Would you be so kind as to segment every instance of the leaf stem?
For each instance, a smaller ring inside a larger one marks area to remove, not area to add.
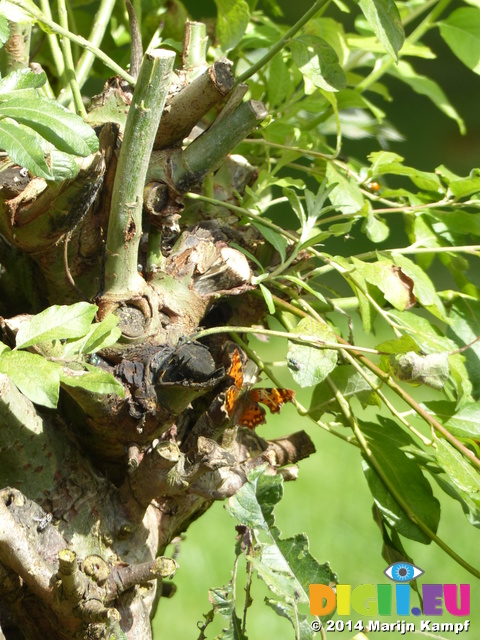
[[[62,79],[65,70],[65,66],[62,51],[59,44],[57,36],[55,33],[48,33],[47,36],[52,56],[56,69],[59,78]],[[50,21],[52,21],[52,15],[49,0],[40,0],[40,8],[46,18]]]
[[[185,31],[182,56],[183,63],[183,67],[189,71],[190,81],[206,67],[206,56],[208,39],[206,25],[201,22],[191,22],[187,20],[185,27]]]
[[[102,0],[98,10],[94,18],[92,29],[87,39],[93,47],[99,47],[102,41],[110,20],[116,0]],[[93,50],[85,48],[76,66],[76,75],[79,87],[83,87],[96,57]],[[58,100],[63,105],[69,104],[72,98],[72,93],[70,87],[66,87],[60,93]],[[42,0],[42,10],[44,10],[43,4],[48,4],[47,0]],[[54,34],[51,35],[55,38]]]
[[[258,220],[261,224],[273,230],[291,240],[296,242],[299,241],[299,236],[295,233],[284,229],[278,225],[254,212],[245,208],[226,202],[191,192],[189,192],[185,196],[192,199],[201,201],[221,207],[224,207],[242,216],[248,217],[250,219],[256,221]]]
[[[350,349],[359,352],[380,355],[388,355],[389,354],[365,347],[359,347],[347,344],[343,344],[321,340],[314,336],[298,334],[293,334],[289,332],[265,329],[259,327],[237,326],[222,326],[201,330],[192,336],[196,340],[212,335],[230,332],[263,335],[275,337],[285,338],[294,343],[305,344],[314,348],[323,349]]]
[[[350,362],[350,363],[357,371],[377,395],[389,410],[393,416],[418,438],[420,439],[425,446],[432,446],[433,442],[432,440],[427,438],[408,422],[393,405],[383,392],[380,389],[378,383],[370,378],[352,355],[347,351],[343,352],[343,357]]]
[[[8,0],[13,4],[20,7],[25,11],[35,17],[38,22],[46,25],[53,33],[67,38],[73,42],[86,49],[103,62],[108,67],[134,87],[136,80],[113,60],[97,47],[81,36],[72,33],[59,25],[49,18],[45,14],[33,7],[33,5],[23,2],[23,0]]]
[[[284,35],[264,56],[237,78],[237,83],[244,82],[251,77],[264,66],[280,51],[284,48],[295,34],[319,11],[331,1],[329,0],[316,0],[312,6]]]
[[[63,54],[63,58],[65,63],[65,73],[72,93],[76,111],[82,118],[86,118],[87,114],[83,102],[75,71],[72,53],[71,43],[69,39],[62,37],[60,42]],[[58,6],[59,22],[63,29],[68,30],[68,21],[67,10],[65,0],[57,0]]]
[[[308,155],[315,158],[327,159],[331,157],[330,154],[328,154],[312,150],[313,149],[305,149],[289,145],[277,143],[265,140],[264,138],[248,138],[243,141],[243,143],[253,144],[265,146],[296,152],[303,156]]]

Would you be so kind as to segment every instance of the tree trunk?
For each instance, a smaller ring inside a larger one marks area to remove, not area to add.
[[[0,475],[3,488],[0,492],[0,626],[6,638],[151,638],[150,620],[161,596],[171,595],[175,561],[163,555],[169,543],[215,502],[233,495],[245,482],[249,469],[266,464],[274,472],[311,454],[314,446],[303,431],[280,441],[265,441],[253,431],[242,427],[243,370],[250,367],[242,350],[223,333],[196,342],[198,328],[259,323],[266,311],[252,284],[249,260],[231,242],[255,255],[264,241],[253,225],[241,225],[228,209],[184,199],[188,191],[201,192],[204,180],[215,197],[233,205],[255,177],[255,168],[230,153],[267,115],[261,103],[253,101],[235,105],[231,67],[225,59],[207,68],[201,60],[179,73],[180,86],[170,87],[171,54],[146,55],[133,96],[131,88],[116,77],[94,102],[88,119],[96,128],[100,143],[99,153],[79,161],[80,171],[76,178],[56,185],[24,174],[19,166],[2,172],[2,213],[0,221],[1,312],[5,317],[85,300],[97,303],[99,321],[113,313],[119,318],[122,341],[91,358],[89,363],[111,373],[124,385],[125,397],[100,395],[78,387],[62,385],[58,410],[44,410],[32,404],[5,375],[0,374]],[[4,341],[14,346],[14,336],[24,318],[11,318],[2,322]],[[221,114],[209,127],[202,123],[206,113]]]

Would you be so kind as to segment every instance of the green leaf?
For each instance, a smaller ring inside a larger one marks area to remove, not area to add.
[[[33,129],[59,150],[79,156],[87,156],[98,151],[98,139],[93,129],[78,116],[61,106],[58,102],[40,96],[16,97],[13,93],[12,97],[0,102],[0,116],[9,117]]]
[[[384,53],[385,49],[380,42],[376,38],[357,34],[349,33],[347,36],[347,42],[350,48],[354,49],[358,49],[372,53]],[[422,43],[408,42],[408,40],[404,42],[402,49],[402,56],[409,56],[418,57],[426,59],[433,59],[437,57],[429,47]]]
[[[367,157],[372,161],[371,174],[377,176],[389,174],[406,176],[420,189],[426,191],[433,191],[441,194],[444,190],[438,176],[434,173],[419,170],[403,165],[403,158],[391,152],[381,152],[373,152]]]
[[[228,627],[223,629],[217,640],[247,640],[247,636],[245,636],[242,630],[242,622],[237,615],[235,610],[236,604],[234,597],[232,582],[220,589],[213,589],[209,590],[209,599],[213,607],[214,612],[220,613],[224,618],[228,620]]]
[[[358,3],[370,26],[377,37],[383,45],[388,53],[397,61],[398,59],[398,53],[402,46],[405,38],[405,35],[398,10],[393,0],[359,0]]]
[[[391,314],[400,327],[404,327],[404,331],[414,336],[416,342],[425,353],[443,351],[450,352],[456,349],[457,345],[451,340],[445,337],[444,333],[439,329],[433,325],[424,317],[407,311],[401,312],[392,310]]]
[[[442,37],[453,52],[466,66],[476,73],[480,75],[480,12],[476,8],[462,7],[455,10],[449,15],[447,19],[438,23],[440,33]]]
[[[327,584],[336,581],[328,563],[320,565],[309,552],[309,542],[305,534],[299,534],[287,539],[281,539],[280,532],[275,525],[273,510],[283,494],[283,481],[280,475],[273,476],[265,474],[265,466],[256,469],[248,475],[248,481],[229,501],[227,510],[244,525],[255,530],[260,529],[268,539],[266,543],[257,541],[254,554],[247,557],[249,561],[273,593],[289,603],[309,602],[309,584]]]
[[[274,524],[273,509],[283,496],[283,482],[280,475],[270,476],[264,475],[265,467],[258,467],[248,474],[248,482],[230,499],[226,508],[229,513],[244,525],[250,528],[259,529],[267,531]]]
[[[302,230],[305,228],[307,218],[302,204],[295,190],[288,187],[283,188],[283,193],[287,198],[291,207],[298,219]]]
[[[276,310],[275,304],[271,293],[269,289],[260,283],[259,282],[259,287],[261,291],[270,314],[273,315],[275,314]]]
[[[2,0],[0,4],[0,14],[7,18],[10,22],[21,22],[34,23],[36,20],[31,13],[26,10],[24,10],[18,6],[11,3],[6,0]],[[31,7],[34,11],[38,11],[38,9],[32,0],[24,0],[24,4],[27,8]]]
[[[326,91],[337,91],[346,87],[346,77],[344,72],[338,62],[338,57],[334,49],[324,39],[310,35],[305,35],[293,39],[290,45],[293,61],[303,75],[309,79],[315,86]]]
[[[49,361],[39,355],[23,351],[11,351],[0,354],[0,371],[8,376],[25,396],[35,403],[51,408],[55,408],[58,402],[59,394],[60,364]]]
[[[480,505],[480,475],[475,467],[474,468],[466,458],[449,443],[443,439],[435,437],[437,461],[452,481],[455,487],[463,494],[465,494],[478,505]]]
[[[17,70],[10,73],[0,80],[0,93],[4,98],[7,93],[20,90],[35,88],[38,88],[44,85],[47,79],[45,72],[36,73],[31,70],[26,68]]]
[[[243,0],[215,0],[218,13],[216,28],[216,33],[221,47],[223,51],[228,51],[234,48],[239,43],[243,36],[250,20],[250,12],[248,4]]]
[[[110,313],[102,322],[93,324],[87,334],[79,340],[69,342],[65,345],[64,352],[65,355],[81,354],[90,354],[95,353],[100,350],[111,346],[117,342],[121,335],[121,331],[117,326],[119,319],[116,315]]]
[[[469,234],[480,236],[480,214],[470,213],[466,211],[443,211],[439,212],[431,211],[430,216],[434,219],[433,226],[433,231],[439,236],[452,244],[456,243],[457,238],[464,237]]]
[[[92,127],[111,122],[117,123],[122,131],[124,130],[128,113],[125,107],[125,103],[121,96],[116,92],[112,92],[102,99],[100,103],[95,105],[87,114],[86,120]]]
[[[279,252],[281,259],[282,263],[285,262],[286,258],[287,241],[285,237],[276,231],[265,225],[259,220],[255,219],[252,223],[260,232],[269,243]]]
[[[71,369],[67,367],[63,367],[60,372],[60,380],[62,384],[71,387],[78,387],[90,392],[104,395],[115,394],[123,398],[125,392],[123,386],[112,374],[97,367],[89,367],[90,371],[77,370]]]
[[[446,314],[444,306],[436,291],[434,284],[424,270],[411,260],[402,254],[392,252],[392,257],[395,264],[403,270],[401,271],[414,281],[413,292],[419,303],[442,320],[446,320]]]
[[[330,202],[334,205],[343,213],[355,213],[362,209],[364,205],[364,198],[356,181],[350,180],[334,166],[333,162],[328,162],[326,166],[326,177],[329,185],[337,184],[329,195]]]
[[[358,299],[359,309],[364,330],[367,334],[371,332],[375,315],[375,311],[366,295],[368,288],[366,280],[359,272],[354,269],[348,260],[342,257],[336,256],[330,262],[347,281]]]
[[[470,497],[456,488],[452,480],[445,474],[434,473],[433,476],[435,480],[442,490],[450,497],[460,502],[463,510],[469,522],[475,527],[480,528],[480,508],[477,503],[473,501]]]
[[[466,128],[465,123],[458,112],[450,102],[440,86],[432,79],[417,73],[410,64],[401,59],[396,67],[390,67],[389,73],[408,85],[417,93],[428,97],[433,103],[437,107],[446,115],[457,122],[461,135],[466,135]]]
[[[15,123],[4,120],[0,120],[0,148],[5,150],[13,162],[25,168],[33,174],[44,179],[51,180],[53,177],[45,160],[43,151],[36,136],[32,133],[20,127]]]
[[[410,335],[405,335],[400,338],[384,341],[374,347],[379,351],[385,352],[393,354],[400,354],[410,352],[414,352],[419,353],[420,349],[417,343]]]
[[[50,158],[51,172],[54,180],[61,181],[74,178],[79,173],[79,167],[75,161],[74,156],[54,149],[50,153]]]
[[[449,338],[445,337],[444,333],[434,326],[425,318],[419,315],[404,311],[403,313],[393,310],[389,312],[397,324],[404,329],[404,331],[412,335],[424,353],[434,353],[445,352],[450,353],[458,348],[455,342]],[[459,401],[463,398],[467,398],[473,389],[466,369],[461,354],[456,353],[448,357],[450,372],[450,378],[454,385]]]
[[[376,217],[370,205],[367,210],[367,215],[362,225],[361,229],[372,242],[379,243],[384,241],[388,238],[390,231],[388,225],[382,220]]]
[[[470,196],[475,194],[480,193],[480,173],[478,169],[473,169],[468,177],[461,177],[454,174],[442,165],[436,169],[436,173],[442,176],[447,183],[451,194],[458,199]]]
[[[16,348],[24,348],[42,342],[47,341],[82,337],[87,334],[98,307],[86,302],[81,302],[71,305],[51,306],[24,323],[19,330],[16,337]]]
[[[392,371],[397,379],[413,384],[424,384],[435,389],[442,390],[450,377],[450,372],[448,360],[448,353],[434,353],[426,355],[420,355],[412,351],[401,355],[394,356],[390,356],[389,363]]]
[[[312,229],[316,223],[317,219],[323,215],[335,209],[335,206],[325,207],[324,206],[325,201],[330,194],[335,189],[336,185],[331,183],[327,188],[326,186],[326,178],[321,184],[316,194],[307,189],[305,191],[305,198],[307,209],[307,229]]]
[[[298,363],[298,367],[290,370],[295,380],[300,386],[305,387],[316,385],[326,378],[329,373],[334,370],[337,364],[337,354],[335,350],[331,349],[320,349],[303,344],[299,344],[289,341],[288,356],[288,361]],[[328,324],[320,322],[314,319],[308,317],[302,319],[294,329],[290,333],[299,335],[310,336],[321,341],[332,342],[336,342],[336,338],[335,334]]]
[[[267,90],[268,102],[270,107],[277,107],[283,103],[287,97],[289,95],[292,83],[289,70],[284,60],[281,51],[270,62],[267,86]]]
[[[368,405],[378,405],[378,399],[370,384],[365,379],[352,365],[342,365],[335,368],[330,374],[330,378],[343,396],[347,399],[351,399],[356,398],[364,407]],[[340,408],[336,399],[329,385],[324,381],[315,387],[312,396],[309,410],[309,414],[316,420],[320,419],[324,413],[336,413],[340,412]],[[371,384],[376,385],[375,380]]]
[[[460,346],[465,346],[475,340],[480,333],[480,302],[476,300],[462,299],[458,299],[451,305],[449,317],[450,324],[447,330],[447,336],[456,338],[455,342]],[[478,399],[480,392],[480,341],[477,341],[461,355],[465,358],[467,371],[476,393],[475,398]]]
[[[369,446],[378,464],[395,487],[402,499],[414,513],[417,519],[424,522],[432,531],[436,532],[440,516],[440,506],[437,499],[433,495],[431,487],[414,459],[407,456],[401,448],[407,446],[411,447],[413,443],[412,439],[392,420],[380,417],[381,425],[374,423],[360,422],[361,429],[368,441]],[[376,472],[367,461],[363,461],[363,469],[375,502],[388,525],[393,528],[401,535],[425,544],[430,543],[430,538],[414,523],[409,519]]]
[[[456,436],[462,438],[471,438],[478,439],[480,436],[480,405],[475,402],[470,402],[466,404],[458,411],[454,402],[440,401],[433,401],[426,403],[428,408],[451,433]]]
[[[383,260],[372,263],[363,262],[352,256],[352,262],[360,275],[368,282],[381,290],[386,300],[392,304],[397,309],[402,311],[412,306],[415,301],[412,291],[413,287],[413,281],[404,274],[401,269],[395,266],[388,260]]]

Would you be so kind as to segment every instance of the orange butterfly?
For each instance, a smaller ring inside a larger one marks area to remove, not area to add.
[[[272,413],[279,413],[284,403],[293,401],[295,393],[291,389],[265,388],[259,388],[242,391],[244,379],[243,374],[243,367],[239,350],[235,349],[232,355],[231,365],[227,373],[233,380],[234,384],[227,389],[225,396],[225,411],[236,425],[245,426],[252,429],[266,422],[264,409],[258,403],[266,405]]]

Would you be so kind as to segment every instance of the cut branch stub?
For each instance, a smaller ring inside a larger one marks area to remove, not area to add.
[[[207,174],[217,169],[228,154],[266,118],[268,112],[261,101],[250,100],[239,107],[228,117],[223,120],[217,125],[209,129],[187,146],[181,156],[172,153],[171,162],[171,179],[177,191],[184,194],[194,185],[199,184]]]
[[[184,69],[188,71],[202,67],[206,62],[207,45],[208,41],[206,25],[200,22],[193,22],[187,19],[185,26],[182,60]]]
[[[179,92],[168,98],[155,139],[154,149],[163,149],[183,140],[206,113],[216,104],[222,101],[233,88],[233,75],[230,62],[224,58],[213,64],[203,73]]]

